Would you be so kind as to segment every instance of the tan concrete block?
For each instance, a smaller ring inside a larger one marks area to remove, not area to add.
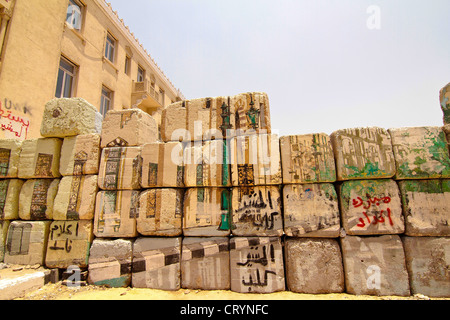
[[[54,200],[53,219],[56,220],[92,220],[94,216],[96,196],[98,191],[98,187],[97,182],[98,176],[94,175],[88,176],[67,176],[62,178],[59,185],[58,192]]]
[[[220,290],[230,290],[230,264],[229,239],[225,237],[201,238],[192,237],[190,238],[184,238],[182,246],[181,263],[181,287],[185,289]]]
[[[444,114],[444,124],[450,124],[450,83],[448,83],[445,87],[440,90],[440,102],[442,110]]]
[[[386,129],[374,127],[369,128],[359,128],[338,130],[330,135],[335,156],[337,179],[338,181],[358,179],[368,179],[389,178],[393,177],[396,171],[394,155],[392,149],[392,144],[391,137]]]
[[[85,100],[81,98],[63,98],[61,99],[54,99],[48,102],[45,107],[40,132],[43,137],[64,137],[95,133],[100,133],[101,131],[103,117],[94,106],[90,104]]]
[[[133,249],[132,287],[136,288],[147,288],[163,290],[179,290],[181,287],[181,273],[180,269],[181,259],[181,244],[182,238],[139,238],[133,243]]]
[[[137,229],[140,234],[146,236],[167,236],[165,237],[180,236],[182,233],[183,196],[184,192],[182,189],[151,189],[142,192],[139,196],[139,216],[137,219]]]
[[[343,265],[341,252],[339,242],[333,239],[320,239],[305,238],[301,239],[287,239],[285,245],[286,278],[289,291],[308,294],[318,294],[341,293],[345,291]]]
[[[7,235],[10,223],[11,222],[6,220],[4,221],[0,221],[0,262],[3,262],[4,260],[4,255],[6,248],[5,244],[6,244]]]
[[[96,285],[106,285],[110,287],[128,287],[131,282],[131,278],[133,251],[133,240],[118,239],[114,240],[98,239],[94,239],[90,251],[88,272],[89,270],[88,280],[89,284]]]
[[[94,236],[101,238],[129,238],[135,237],[138,235],[136,227],[136,218],[138,214],[139,191],[101,191],[97,193],[94,221]]]
[[[392,137],[392,142],[394,147],[395,161],[397,169],[397,173],[394,179],[427,179],[450,178],[450,164],[449,151],[445,134],[441,127],[415,127],[413,128],[408,128],[390,129],[389,131]]]
[[[222,140],[215,140],[213,141],[195,142],[184,150],[184,161],[185,173],[184,182],[186,187],[222,187],[231,186],[231,168],[230,163],[229,148],[227,148],[226,141]]]
[[[98,180],[99,188],[103,190],[136,190],[141,189],[140,182],[141,172],[142,168],[141,147],[127,147],[123,148],[119,147],[115,147],[111,148],[107,148],[103,149],[100,164]]]
[[[199,141],[203,140],[203,136],[211,127],[211,99],[201,98],[186,101],[187,119],[187,129],[191,136],[191,141]]]
[[[50,227],[50,232],[48,240],[47,250],[45,263],[48,268],[57,268],[66,269],[70,266],[77,266],[80,268],[84,268],[88,266],[88,260],[90,247],[93,240],[93,225],[92,221],[86,220],[80,221],[54,221]]]
[[[385,296],[391,295],[404,296],[410,296],[410,291],[408,274],[406,270],[405,257],[402,242],[399,236],[395,235],[386,235],[377,237],[369,237],[347,236],[341,239],[345,275],[346,291],[348,294]]]
[[[42,139],[37,139],[25,140],[22,145],[22,149],[19,160],[18,177],[22,179],[49,178],[57,178],[61,176],[59,170],[61,146],[62,146],[62,140],[57,138],[46,138]]]
[[[450,274],[448,271],[450,268],[450,238],[422,237],[403,237],[406,260],[406,264],[410,279],[411,290],[412,294],[421,294],[432,297],[450,297]]]
[[[450,180],[445,179],[443,180],[404,180],[399,183],[405,217],[405,234],[411,236],[450,236],[450,225],[449,227],[450,218],[449,214],[450,210]]]
[[[248,93],[241,94],[231,97],[231,109],[235,111],[235,120],[236,122],[235,129],[243,131],[246,134],[251,134],[255,133],[260,134],[270,134],[271,132],[270,108],[268,95],[266,93],[258,92],[254,92]],[[238,135],[242,134],[242,132],[236,134]]]
[[[22,186],[19,197],[19,219],[36,221],[41,220],[52,220],[53,218],[54,200],[58,191],[60,180],[58,179],[34,179],[28,180]]]
[[[17,139],[0,139],[0,178],[18,178],[18,171],[20,154],[22,149],[22,141]]]
[[[194,188],[186,190],[184,200],[183,233],[186,236],[200,237],[223,236],[227,236],[230,234],[231,206],[231,193],[228,189],[222,188]]]
[[[262,135],[242,136],[231,139],[231,157],[232,185],[237,186],[275,185],[278,185],[282,183],[281,163],[279,143],[279,139],[277,135],[266,135]]]
[[[21,189],[24,183],[24,180],[12,179],[2,179],[0,182],[0,220],[15,220],[19,219],[19,197]]]
[[[88,134],[65,138],[61,149],[60,168],[60,172],[63,176],[84,175],[94,175],[98,174],[101,151],[100,146],[100,134]]]
[[[44,263],[51,221],[12,221],[9,227],[4,261],[8,264],[29,265],[33,265],[38,264],[43,265]]]
[[[162,111],[161,130],[161,134],[163,142],[176,141],[190,141],[191,137],[187,130],[187,112],[186,105],[185,101],[180,101],[175,103],[168,106]]]
[[[448,146],[449,148],[450,142],[450,124],[443,126],[443,130],[446,135],[447,148]]]
[[[183,161],[183,145],[179,142],[169,142],[167,143],[157,143],[145,144],[142,148],[141,154],[142,158],[142,164],[141,187],[146,188],[181,187],[184,187],[184,179],[183,174],[184,170]]]
[[[287,236],[292,237],[311,237],[334,238],[338,237],[340,232],[340,216],[338,198],[335,188],[332,184],[306,184],[304,185],[285,185],[283,191],[284,223],[284,230]]]
[[[108,111],[103,122],[101,137],[101,147],[125,147],[140,146],[148,143],[152,143],[158,141],[158,126],[155,119],[147,113],[139,109],[127,109],[129,110],[113,111],[115,110]]]
[[[230,239],[230,258],[231,280],[231,290],[235,292],[246,293],[271,293],[285,290],[285,278],[283,256],[283,252],[280,238],[276,237],[235,237]]]
[[[283,182],[285,184],[316,183],[325,182],[332,182],[336,181],[336,173],[334,156],[330,138],[327,134],[320,133],[318,134],[313,134],[290,136],[280,137],[280,149],[282,162]]]
[[[256,187],[236,187],[232,189],[232,206],[233,210],[232,219],[232,232],[234,236],[283,236],[283,220],[280,190],[278,186],[258,186]]]

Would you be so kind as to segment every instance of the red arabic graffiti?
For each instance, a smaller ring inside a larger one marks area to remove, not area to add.
[[[367,211],[364,211],[363,214],[365,218],[359,218],[359,224],[357,224],[358,227],[363,228],[366,226],[366,222],[369,224],[376,225],[379,223],[386,223],[386,217],[388,221],[391,226],[395,225],[394,224],[391,215],[391,209],[387,208],[386,210],[371,210],[374,214],[372,220],[368,215]],[[387,196],[382,198],[372,197],[368,193],[366,196],[368,200],[364,202],[361,197],[358,197],[352,201],[354,208],[358,208],[361,207],[366,210],[369,210],[372,206],[378,207],[382,204],[388,204],[391,202],[391,198]]]
[[[30,121],[23,118],[19,116],[14,116],[10,111],[2,109],[2,104],[0,101],[0,119],[1,121],[0,126],[2,131],[8,131],[14,134],[18,138],[27,138],[28,130],[30,125]]]

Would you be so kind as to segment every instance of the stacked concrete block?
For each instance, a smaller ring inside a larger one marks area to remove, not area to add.
[[[59,170],[60,155],[62,143],[62,139],[56,138],[43,138],[37,139],[25,140],[22,144],[22,148],[19,160],[18,177],[21,179],[57,178],[61,177]]]
[[[181,287],[185,289],[220,290],[230,290],[230,262],[229,239],[226,237],[187,237],[183,239],[181,259]]]
[[[85,134],[87,135],[82,135],[70,137],[66,137],[63,142],[61,150],[60,167],[60,172],[62,176],[98,175],[100,156],[100,134]]]
[[[17,179],[4,179],[0,181],[0,220],[15,220],[19,219],[19,198],[20,194],[24,181]]]
[[[22,147],[22,141],[17,139],[0,139],[0,179],[9,178],[18,178],[18,172],[20,155]]]
[[[177,290],[181,288],[181,281],[180,277],[181,269],[181,245],[182,239],[178,237],[174,238],[139,238],[133,243],[133,249],[132,285],[136,288],[148,288],[164,290]]]
[[[444,124],[446,125],[450,125],[450,83],[445,86],[445,87],[441,89],[440,94],[440,99],[441,108],[444,114]]]
[[[4,262],[5,247],[7,236],[8,231],[10,223],[10,221],[6,220],[0,220],[0,262]]]
[[[53,220],[54,200],[57,194],[60,181],[59,179],[29,179],[31,180],[26,180],[21,189],[19,197],[19,216],[21,220],[35,221],[46,220]]]

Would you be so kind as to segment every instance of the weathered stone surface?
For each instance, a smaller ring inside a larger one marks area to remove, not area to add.
[[[100,157],[101,153],[100,146],[100,134],[89,134],[87,135],[81,135],[73,137],[68,137],[64,139],[61,150],[60,167],[60,172],[63,176],[84,175],[94,175],[98,174]]]
[[[440,90],[440,102],[442,110],[444,114],[444,124],[450,124],[450,83]]]
[[[45,263],[48,268],[57,268],[66,269],[70,266],[77,266],[80,268],[88,267],[88,262],[90,247],[93,240],[93,225],[92,221],[86,220],[80,221],[54,221],[50,227],[50,232],[48,240],[47,250]]]
[[[292,237],[314,237],[335,238],[339,236],[340,228],[340,216],[337,192],[332,184],[307,184],[303,185],[285,185],[283,191],[284,221],[284,230],[287,236]]]
[[[192,188],[186,190],[184,200],[183,233],[186,236],[202,237],[221,236],[227,236],[230,234],[231,214],[231,192],[225,188]]]
[[[143,145],[141,153],[142,159],[141,188],[184,187],[184,183],[183,146],[181,142],[169,142],[167,143],[152,143]]]
[[[22,141],[17,139],[0,139],[0,178],[18,178],[18,171],[20,154],[22,149]]]
[[[2,179],[0,182],[0,220],[17,220],[19,217],[19,198],[21,189],[24,183],[24,180],[12,179]]]
[[[19,197],[19,217],[23,220],[30,220],[34,221],[41,220],[52,220],[53,218],[54,200],[57,193],[60,181],[59,179],[33,179],[31,180],[27,180],[22,186]]]
[[[137,230],[141,235],[150,236],[164,236],[168,237],[179,236],[182,234],[183,191],[182,189],[150,189],[142,192],[139,196],[139,215],[137,218]]]
[[[164,142],[175,141],[190,141],[191,137],[187,129],[187,110],[185,101],[181,101],[175,103],[168,106],[162,111],[161,130],[161,137]]]
[[[231,155],[232,185],[237,186],[275,185],[282,184],[281,161],[280,156],[279,139],[277,135],[271,135],[261,134],[263,135],[242,136],[231,139],[230,147]]]
[[[59,185],[58,192],[54,201],[53,220],[92,220],[94,216],[96,196],[98,189],[97,180],[99,176],[93,175],[88,176],[67,176],[62,178]]]
[[[225,237],[201,238],[191,237],[189,238],[184,238],[182,246],[181,265],[181,287],[185,289],[220,290],[230,290],[230,262],[229,239]]]
[[[133,250],[132,286],[136,288],[147,288],[163,290],[179,290],[181,287],[180,271],[181,257],[181,238],[139,238],[134,243]]]
[[[347,236],[341,239],[345,276],[346,292],[350,294],[363,295],[374,295],[383,296],[387,295],[410,296],[409,280],[405,262],[405,257],[402,242],[399,236],[395,235],[385,235],[377,237],[369,237]]]
[[[290,239],[286,240],[285,247],[286,274],[287,286],[290,291],[298,293],[313,294],[341,293],[345,291],[343,265],[340,247],[338,241],[333,239],[321,239],[304,238],[300,239]]]
[[[285,278],[282,247],[280,237],[236,237],[230,239],[230,258],[231,280],[231,290],[235,292],[246,293],[270,293],[285,290]]]
[[[231,97],[231,110],[234,110],[236,123],[235,128],[237,130],[237,135],[246,134],[251,134],[255,133],[260,134],[271,134],[270,108],[268,95],[266,93],[258,92],[253,92],[251,93],[244,93]],[[238,132],[239,129],[242,132]]]
[[[139,191],[101,191],[97,193],[94,221],[94,236],[102,238],[108,237],[117,238],[128,238],[137,236],[136,218],[138,215]]]
[[[133,248],[132,250],[133,240],[118,239],[116,240],[96,239],[95,238],[90,249],[89,264],[88,272],[89,270],[88,283],[94,285],[107,285],[111,287],[127,287],[130,285],[132,276],[131,272],[132,268]]]
[[[51,221],[14,221],[10,223],[8,231],[4,261],[9,264],[27,265],[44,264],[48,238]]]
[[[343,183],[340,187],[340,203],[342,220],[342,224],[347,234],[352,235],[369,235],[392,234],[400,234],[404,232],[405,228],[404,218],[402,210],[401,199],[399,189],[395,181],[388,179],[382,179],[380,180],[368,180],[348,181]]]
[[[358,179],[392,178],[395,173],[395,164],[391,138],[387,130],[375,127],[369,128],[359,128],[339,130],[331,134],[331,139],[335,156],[337,179],[339,181]]]
[[[141,147],[114,147],[112,148],[107,148],[103,149],[100,164],[98,180],[99,188],[103,190],[137,190],[141,188],[140,183],[140,179],[142,167]]]
[[[256,187],[236,187],[232,189],[232,206],[233,210],[232,221],[232,233],[236,236],[279,236],[283,235],[283,221],[280,190],[278,186],[258,186]]]
[[[450,275],[449,271],[450,267],[450,238],[420,237],[403,237],[406,260],[406,264],[410,279],[411,291],[412,294],[421,294],[432,297],[450,297]]]
[[[44,137],[64,137],[95,133],[100,133],[101,131],[103,117],[94,106],[90,104],[85,100],[81,98],[63,98],[61,99],[53,99],[46,104],[41,125],[41,135]]]
[[[124,147],[141,146],[147,143],[152,143],[157,141],[158,137],[158,128],[156,120],[149,114],[137,108],[136,109],[132,109],[117,111],[112,110],[107,113],[103,122],[101,137],[101,147]]]
[[[7,236],[8,230],[10,223],[10,221],[1,221],[0,219],[0,262],[3,262],[4,260],[4,255],[6,247],[5,247]]]
[[[449,151],[445,135],[441,127],[416,127],[412,128],[389,129],[392,138],[397,170],[396,179],[425,179],[450,178],[450,164]]]
[[[25,140],[22,144],[22,149],[19,160],[18,177],[22,179],[47,178],[57,178],[61,176],[59,170],[61,146],[62,146],[62,140],[57,138],[46,138],[42,139],[37,139]]]
[[[450,236],[450,225],[449,227],[450,218],[449,214],[450,210],[450,180],[446,179],[442,180],[407,180],[399,182],[405,218],[405,234],[412,236]]]
[[[284,184],[317,183],[326,182],[336,182],[336,170],[333,150],[329,136],[320,132],[319,134],[313,134],[290,136],[280,137],[280,146],[282,163],[283,181]]]
[[[450,124],[448,124],[444,126],[443,129],[443,130],[446,135],[447,143],[448,148],[450,144]]]
[[[227,146],[227,140],[215,140],[213,141],[196,142],[184,149],[184,158],[183,162],[185,167],[185,173],[184,182],[186,187],[224,187],[231,186],[230,150]]]

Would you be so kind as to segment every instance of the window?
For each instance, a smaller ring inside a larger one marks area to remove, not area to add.
[[[107,88],[103,86],[102,88],[101,101],[100,112],[104,118],[106,114],[111,108],[112,102],[113,92]]]
[[[138,69],[137,82],[144,82],[145,76],[145,70],[140,66],[138,66]]]
[[[125,74],[130,75],[131,63],[131,58],[128,56],[126,56],[125,61],[125,66],[124,70]]]
[[[79,2],[74,0],[70,0],[69,3],[67,11],[66,21],[68,25],[79,31],[81,30],[82,18],[82,6]]]
[[[163,106],[165,106],[165,92],[164,90],[160,88],[159,90],[160,96],[160,101]]]
[[[114,62],[114,59],[116,42],[115,38],[109,33],[108,33],[106,38],[105,53],[105,59],[106,57],[109,61]]]
[[[58,75],[56,91],[55,96],[57,98],[71,98],[73,94],[73,90],[76,68],[76,66],[63,57],[61,57]]]

